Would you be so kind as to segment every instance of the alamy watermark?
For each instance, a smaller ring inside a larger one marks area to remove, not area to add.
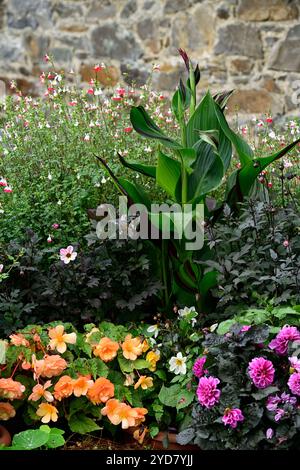
[[[118,208],[111,204],[101,204],[96,211],[96,216],[99,220],[96,227],[97,236],[102,240],[109,239],[136,239],[153,240],[166,239],[183,240],[186,250],[198,250],[203,247],[204,239],[204,204],[198,204],[194,207],[190,204],[185,204],[182,206],[178,204],[151,204],[150,208],[142,204],[134,204],[128,207],[128,202],[126,196],[120,196]]]

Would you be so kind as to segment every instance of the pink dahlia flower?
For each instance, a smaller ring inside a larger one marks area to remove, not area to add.
[[[219,400],[221,392],[216,386],[220,383],[219,379],[215,378],[211,376],[212,377],[204,377],[200,378],[198,387],[197,392],[198,399],[201,405],[207,408],[213,407]]]
[[[269,347],[270,349],[274,350],[277,354],[282,355],[286,354],[288,349],[289,342],[292,341],[300,341],[300,334],[299,330],[295,327],[292,327],[288,325],[285,325],[279,332],[275,338],[270,342]]]
[[[235,409],[227,408],[224,413],[222,420],[225,426],[228,425],[232,428],[236,428],[238,423],[244,421],[244,417],[241,410],[237,408]]]
[[[298,371],[297,373],[293,373],[290,377],[288,382],[288,386],[293,394],[296,395],[300,396],[300,374]]]
[[[71,245],[66,248],[64,248],[60,249],[60,258],[64,263],[65,264],[69,264],[70,262],[75,260],[77,256],[77,252],[74,251],[74,247]]]
[[[273,383],[275,371],[272,362],[261,357],[257,358],[254,358],[249,364],[248,372],[255,386],[262,389],[268,387]]]
[[[203,358],[198,358],[195,362],[192,369],[194,374],[197,378],[201,378],[204,374],[204,365],[206,361],[206,357],[201,357]]]

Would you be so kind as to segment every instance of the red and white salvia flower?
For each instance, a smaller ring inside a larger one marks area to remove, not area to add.
[[[48,243],[52,243],[53,240],[50,234],[49,233],[47,240]]]
[[[44,56],[44,60],[45,62],[49,62],[50,60],[50,58],[48,54],[45,54]]]
[[[12,188],[11,187],[7,185],[8,186],[4,187],[4,192],[7,193],[12,193]]]
[[[94,95],[94,89],[92,88],[90,88],[87,90],[87,94]]]
[[[131,127],[125,127],[124,130],[124,132],[128,134],[132,132],[133,130],[133,128]]]
[[[284,240],[283,242],[283,246],[286,248],[290,247],[289,246],[289,241],[288,240]]]
[[[6,179],[1,177],[0,180],[0,186],[4,187],[8,186],[6,185],[8,184]]]

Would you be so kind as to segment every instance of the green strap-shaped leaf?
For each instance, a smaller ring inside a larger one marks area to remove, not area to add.
[[[225,118],[223,113],[218,104],[214,102],[215,109],[217,118],[220,126],[223,132],[226,136],[231,142],[234,146],[239,157],[242,167],[252,160],[253,156],[253,151],[246,141],[232,130],[229,126]],[[219,151],[221,154],[221,149]]]
[[[223,163],[218,153],[215,153],[214,148],[203,140],[199,148],[199,155],[195,163],[193,173],[188,176],[188,202],[198,202],[205,195],[209,192],[218,187],[221,183],[225,172]]]
[[[147,208],[149,211],[151,207],[151,202],[148,196],[141,186],[136,183],[134,184],[127,180],[123,178],[119,178],[119,182],[126,192],[131,200],[136,204],[144,204]]]
[[[119,158],[122,165],[128,168],[138,172],[144,175],[154,178],[156,177],[156,166],[152,165],[149,165],[141,164],[137,162],[128,161],[125,159],[118,153]]]
[[[300,141],[300,139],[298,139],[279,151],[270,155],[266,157],[260,157],[248,163],[243,167],[239,170],[238,177],[239,186],[243,196],[248,195],[251,188],[259,174],[268,166],[275,161],[279,159],[285,155],[297,145]]]
[[[156,173],[156,181],[172,198],[178,202],[181,200],[180,194],[181,178],[181,166],[179,162],[168,156],[159,151],[158,154],[158,161]]]
[[[226,171],[230,164],[232,153],[232,149],[231,142],[229,138],[222,129],[216,112],[217,108],[224,118],[221,110],[208,91],[201,101],[188,122],[186,131],[187,137],[187,147],[194,147],[198,153],[199,147],[200,133],[207,131],[218,131],[219,139],[219,145],[218,149],[219,155],[223,162],[224,167]]]
[[[189,169],[195,163],[197,156],[196,150],[193,148],[181,148],[183,149],[179,149],[178,152],[180,154],[186,168],[187,169]]]
[[[182,146],[172,139],[166,136],[155,123],[150,117],[142,106],[132,107],[130,113],[130,118],[132,125],[136,131],[142,136],[162,141],[164,145],[170,148],[179,148]]]

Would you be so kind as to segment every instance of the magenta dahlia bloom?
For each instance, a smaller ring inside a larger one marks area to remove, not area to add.
[[[204,374],[205,373],[204,369],[204,365],[206,361],[206,357],[201,357],[203,358],[198,358],[195,362],[192,369],[194,374],[197,378],[201,378]]]
[[[288,382],[288,386],[293,394],[296,395],[300,396],[300,374],[298,371],[297,373],[293,373],[290,377]]]
[[[198,399],[201,405],[207,408],[213,407],[219,400],[221,392],[216,386],[220,383],[219,379],[209,376],[211,377],[204,377],[200,378],[198,387],[197,392]]]
[[[228,425],[232,428],[236,428],[238,423],[244,421],[244,417],[241,410],[237,408],[235,409],[227,408],[224,413],[222,420],[225,426]]]
[[[262,389],[268,387],[273,383],[275,371],[272,362],[261,357],[257,358],[254,358],[249,364],[248,372],[255,386]]]
[[[288,325],[285,325],[279,332],[275,338],[270,342],[269,347],[270,349],[274,350],[277,354],[282,355],[286,354],[288,349],[289,342],[292,341],[300,341],[300,334],[299,330],[295,327],[292,327]]]

